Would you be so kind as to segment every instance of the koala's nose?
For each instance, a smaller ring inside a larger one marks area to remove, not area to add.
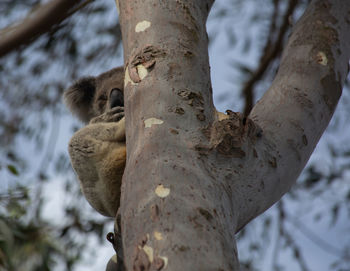
[[[124,105],[123,93],[122,92],[119,88],[113,88],[110,93],[109,102],[109,104],[110,108],[119,107],[117,106],[123,107]]]

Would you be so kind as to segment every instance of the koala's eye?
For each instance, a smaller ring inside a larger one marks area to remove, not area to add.
[[[107,104],[108,96],[104,94],[102,95],[101,95],[97,97],[95,105],[95,109],[97,110],[98,114],[98,115],[103,113],[104,112],[105,112]]]
[[[110,93],[109,101],[110,107],[111,108],[120,106],[121,107],[125,106],[124,105],[123,93],[122,92],[119,88],[113,88]]]
[[[107,96],[106,95],[102,95],[98,97],[98,100],[101,101],[106,101],[107,100]]]

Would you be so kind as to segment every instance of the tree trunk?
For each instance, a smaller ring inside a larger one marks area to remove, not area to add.
[[[217,113],[213,105],[208,56],[208,40],[205,24],[213,0],[185,0],[167,1],[119,0],[126,72],[125,81],[125,102],[127,149],[127,163],[123,179],[121,210],[125,270],[239,270],[239,266],[235,241],[235,233],[281,198],[291,187],[305,165],[334,112],[348,69],[348,61],[350,53],[350,6],[347,0],[327,1],[323,0],[313,1],[295,28],[285,49],[279,71],[271,87],[253,109],[248,119],[233,111],[224,116]]]

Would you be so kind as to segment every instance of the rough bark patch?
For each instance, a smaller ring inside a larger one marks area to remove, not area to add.
[[[209,146],[201,145],[197,145],[196,148],[203,154],[207,151],[214,149],[218,151],[218,153],[231,157],[237,158],[241,158],[245,157],[246,153],[243,149],[243,144],[248,140],[254,144],[257,138],[262,137],[262,129],[250,119],[245,117],[241,113],[233,112],[228,110],[227,113],[230,118],[217,121],[204,130],[204,133],[209,140]]]
[[[184,100],[188,101],[188,104],[196,109],[197,113],[196,114],[197,119],[200,121],[205,121],[206,118],[204,113],[204,109],[203,104],[204,106],[204,100],[201,94],[201,93],[192,92],[192,91],[185,89],[180,89],[177,94]]]

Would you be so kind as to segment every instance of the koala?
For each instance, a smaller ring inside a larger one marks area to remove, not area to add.
[[[123,85],[124,83],[124,71],[123,67],[118,67],[94,77],[89,77],[81,78],[67,89],[64,93],[64,99],[65,103],[72,113],[87,125],[74,134],[69,143],[69,153],[72,166],[77,175],[80,182],[82,192],[92,207],[104,216],[115,217],[120,203],[120,192],[122,176],[125,168],[126,158],[125,130]]]

